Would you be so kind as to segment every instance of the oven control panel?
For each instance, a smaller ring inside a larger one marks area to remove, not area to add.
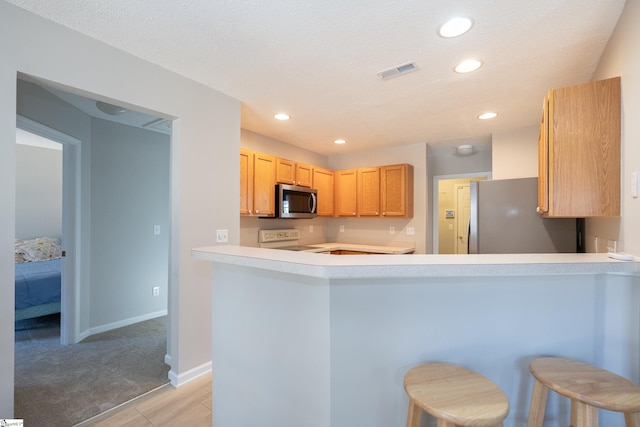
[[[300,237],[298,229],[281,229],[277,230],[259,230],[259,243],[278,242],[283,241],[298,240]]]

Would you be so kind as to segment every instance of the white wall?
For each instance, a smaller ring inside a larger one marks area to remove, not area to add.
[[[538,177],[538,143],[539,127],[538,125],[499,132],[492,133],[492,180],[517,178],[534,177]]]
[[[640,170],[640,123],[637,119],[640,115],[640,59],[637,54],[637,41],[640,37],[640,28],[637,24],[640,20],[640,1],[627,1],[621,17],[604,53],[593,79],[598,80],[617,76],[621,76],[622,102],[622,131],[621,196],[621,218],[589,219],[586,222],[587,251],[594,251],[594,240],[597,235],[600,241],[598,252],[606,251],[606,239],[618,240],[618,249],[640,256],[640,224],[637,220],[640,216],[640,198],[631,198],[631,172]]]
[[[15,234],[17,239],[28,239],[45,236],[61,238],[62,234],[62,150],[18,144],[16,148],[16,211]]]
[[[13,415],[14,316],[13,257],[15,213],[15,161],[16,79],[19,72],[61,85],[64,89],[106,100],[119,100],[126,106],[136,106],[161,116],[177,118],[171,140],[171,239],[170,262],[170,338],[171,376],[174,384],[179,384],[209,369],[211,357],[210,304],[210,265],[191,258],[190,248],[211,245],[217,228],[230,229],[230,243],[238,243],[239,218],[237,212],[239,201],[239,182],[227,178],[239,175],[239,164],[228,159],[237,159],[240,135],[240,102],[223,94],[66,28],[47,21],[0,0],[0,94],[0,191],[0,271],[3,276],[0,285],[0,340],[4,349],[0,354],[0,369],[4,373],[0,388],[0,413],[7,418]]]

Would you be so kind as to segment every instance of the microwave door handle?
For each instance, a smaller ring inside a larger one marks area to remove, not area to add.
[[[310,199],[312,203],[310,211],[310,213],[315,213],[316,211],[316,202],[317,204],[316,194],[312,193],[311,194],[311,199]]]

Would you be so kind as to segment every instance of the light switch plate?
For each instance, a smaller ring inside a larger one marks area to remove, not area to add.
[[[216,230],[216,242],[219,243],[224,243],[228,242],[228,230],[226,229],[218,229],[220,230]]]
[[[639,188],[638,190],[640,172],[636,171],[635,170],[632,174],[631,190],[631,194],[633,198],[638,198],[638,196]]]

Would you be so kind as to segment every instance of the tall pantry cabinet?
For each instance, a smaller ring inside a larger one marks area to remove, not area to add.
[[[545,217],[564,217],[577,218],[620,215],[620,170],[621,100],[620,77],[549,91],[543,105],[543,116],[540,126],[539,145],[538,212]]]

